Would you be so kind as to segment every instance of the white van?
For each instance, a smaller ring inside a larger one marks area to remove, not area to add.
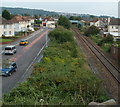
[[[16,53],[16,47],[14,46],[6,46],[5,49],[4,53],[6,54],[4,55],[8,54],[12,54],[12,55]]]

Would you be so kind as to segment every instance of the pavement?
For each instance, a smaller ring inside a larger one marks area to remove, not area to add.
[[[44,47],[45,47],[46,39],[46,30],[40,30],[32,34],[28,37],[24,37],[28,40],[29,44],[26,46],[19,46],[19,41],[17,41],[13,43],[9,44],[12,45],[16,45],[17,53],[13,55],[6,55],[2,54],[2,62],[3,61],[8,60],[6,59],[13,60],[17,63],[18,69],[17,67],[17,72],[13,73],[11,76],[7,77],[2,77],[2,92],[3,94],[8,92],[21,82],[25,80],[31,73],[31,69],[30,69],[35,62],[35,61],[41,52]],[[2,48],[2,52],[0,53],[3,53],[4,47],[6,46],[5,44]],[[39,58],[38,60],[40,60]],[[40,57],[41,59],[41,56]]]

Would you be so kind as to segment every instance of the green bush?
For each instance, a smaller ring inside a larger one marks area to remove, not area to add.
[[[62,43],[69,41],[73,41],[73,33],[69,30],[66,29],[62,27],[59,27],[49,33],[49,35],[48,36],[52,39],[50,40],[54,40],[54,38],[57,42]]]
[[[99,33],[101,31],[95,26],[91,26],[87,28],[84,33],[86,36],[95,35]]]
[[[60,16],[59,20],[58,21],[58,25],[62,26],[67,29],[70,29],[71,25],[70,21],[69,20],[69,19],[64,16]]]
[[[98,44],[100,46],[101,46],[106,43],[111,43],[112,44],[113,43],[113,39],[112,35],[108,35],[108,36],[102,39]]]

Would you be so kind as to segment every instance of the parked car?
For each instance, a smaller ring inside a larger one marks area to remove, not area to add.
[[[28,44],[28,40],[21,40],[19,44],[20,45],[27,45]]]
[[[11,76],[12,73],[17,71],[17,64],[14,62],[10,63],[8,63],[8,64],[3,66],[3,67],[0,71],[1,71],[1,75],[4,76]]]
[[[6,46],[5,49],[4,53],[6,54],[4,55],[8,54],[12,54],[12,55],[16,53],[16,47],[14,46]]]

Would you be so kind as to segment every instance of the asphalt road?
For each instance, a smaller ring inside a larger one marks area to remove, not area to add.
[[[33,35],[29,36],[28,42],[30,43],[26,46],[20,46],[16,43],[19,43],[19,41],[17,41],[14,43],[12,43],[12,45],[16,45],[17,53],[13,55],[4,55],[3,53],[2,57],[2,61],[5,61],[6,59],[13,60],[17,63],[18,69],[17,67],[17,72],[13,73],[11,76],[7,77],[2,77],[2,92],[3,94],[9,91],[13,88],[23,79],[25,74],[27,73],[25,72],[29,72],[29,68],[31,64],[34,60],[39,52],[40,52],[41,48],[45,45],[46,39],[46,32],[44,29],[43,31],[35,32]],[[4,45],[3,48],[4,50]]]

